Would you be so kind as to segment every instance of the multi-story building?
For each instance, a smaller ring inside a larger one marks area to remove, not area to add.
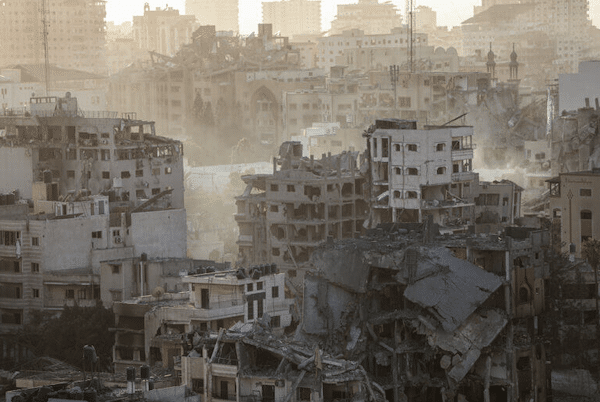
[[[11,174],[0,177],[0,207],[4,211],[0,220],[2,264],[2,328],[12,329],[30,321],[32,310],[47,309],[54,312],[72,303],[93,304],[100,298],[99,276],[101,261],[134,257],[145,254],[150,258],[184,258],[186,254],[186,214],[183,205],[183,169],[181,143],[155,135],[152,122],[132,119],[131,115],[119,118],[116,113],[84,112],[78,109],[76,99],[68,96],[64,98],[32,98],[30,110],[25,113],[8,113],[0,117],[3,134],[0,146],[0,169]]]
[[[196,28],[196,17],[192,15],[180,15],[178,10],[169,7],[162,9],[158,7],[153,11],[146,2],[143,16],[133,16],[133,38],[140,49],[157,52],[163,55],[172,56],[179,50],[182,45],[190,42],[193,33]]]
[[[569,74],[559,74],[558,101],[558,110],[560,114],[563,110],[570,111],[576,111],[581,108],[588,107],[596,107],[597,103],[600,98],[600,61],[584,61],[579,64],[579,68],[577,73]]]
[[[328,69],[337,65],[346,65],[358,67],[358,65],[365,65],[365,61],[358,61],[365,58],[370,63],[363,69],[367,71],[373,69],[381,70],[391,64],[401,64],[400,60],[406,63],[408,38],[405,28],[394,28],[389,31],[374,33],[370,33],[365,26],[360,26],[333,34],[318,39],[317,54],[317,67]],[[416,59],[425,58],[432,53],[434,49],[428,49],[427,35],[423,33],[414,33],[414,50]],[[395,54],[396,58],[383,58],[388,52],[390,56]]]
[[[116,302],[112,305],[116,316],[115,341],[113,360],[115,371],[123,371],[126,367],[147,364],[153,365],[160,360],[163,366],[173,368],[175,364],[173,357],[181,356],[187,341],[187,333],[194,331],[205,332],[228,328],[237,322],[248,323],[263,319],[268,315],[270,326],[281,332],[292,323],[290,308],[293,300],[285,297],[285,274],[277,272],[277,268],[271,264],[253,268],[214,272],[214,268],[208,272],[182,277],[183,283],[190,287],[185,292],[144,296],[128,301]]]
[[[454,117],[464,108],[476,107],[490,86],[490,73],[464,73],[422,72],[416,73],[400,72],[396,84],[392,82],[389,71],[373,72],[366,74],[337,74],[342,68],[338,67],[333,69],[326,87],[318,87],[312,90],[300,90],[284,93],[284,133],[283,137],[288,139],[294,136],[301,135],[302,131],[315,123],[339,123],[342,128],[362,128],[369,125],[375,119],[383,117],[410,119],[418,119],[419,124],[442,124]]]
[[[274,33],[279,31],[282,36],[293,38],[300,35],[320,35],[321,31],[321,0],[283,0],[279,1],[262,1],[263,23],[272,24]]]
[[[377,34],[387,34],[394,28],[402,27],[402,17],[398,12],[395,5],[390,2],[385,2],[381,3],[377,0],[359,0],[356,4],[337,4],[337,16],[331,23],[330,35],[337,35],[347,30],[356,29],[364,29],[368,35]]]
[[[422,32],[430,34],[437,30],[437,14],[432,8],[427,6],[420,5],[415,8],[414,13],[415,26],[416,32]]]
[[[449,227],[454,220],[470,220],[473,203],[472,193],[476,176],[472,169],[473,149],[473,128],[456,126],[427,126],[421,130],[417,130],[416,121],[403,121],[391,119],[377,121],[369,130],[367,150],[371,191],[370,197],[371,213],[370,223],[373,228],[380,222],[422,222],[432,214],[434,223]]]
[[[574,254],[577,258],[581,258],[582,244],[589,239],[600,239],[600,226],[596,224],[600,215],[600,208],[595,198],[600,192],[600,170],[595,168],[590,171],[569,172],[561,173],[556,177],[548,180],[550,190],[549,213],[556,229],[560,233],[559,237],[560,250],[564,253]]]
[[[239,0],[227,0],[220,2],[216,2],[212,0],[186,0],[186,15],[191,15],[195,16],[200,25],[211,25],[215,26],[217,31],[228,31],[239,32]]]
[[[134,114],[125,114],[119,117],[117,112],[84,112],[79,109],[77,99],[67,94],[65,98],[49,97],[31,98],[30,111],[0,116],[0,126],[4,131],[6,140],[0,147],[2,169],[14,173],[0,177],[0,189],[7,192],[18,190],[22,198],[33,198],[33,182],[42,180],[44,171],[51,171],[50,181],[57,180],[59,194],[63,196],[74,196],[82,191],[88,191],[93,195],[106,191],[112,201],[134,202],[138,205],[152,198],[160,198],[171,208],[183,208],[183,177],[182,146],[180,142],[155,135],[154,122],[137,120]]]
[[[39,96],[53,96],[57,97],[64,96],[65,92],[69,92],[71,96],[77,98],[79,108],[88,111],[102,111],[106,110],[107,77],[85,71],[64,69],[50,64],[48,71],[49,84],[46,88],[44,64],[21,64],[0,70],[0,75],[4,78],[0,79],[0,110],[12,109],[13,112],[20,113],[29,109],[31,97]]]
[[[302,273],[314,248],[329,237],[336,239],[357,237],[361,231],[368,212],[368,205],[364,199],[364,179],[358,170],[357,153],[344,153],[335,156],[325,155],[320,159],[302,157],[302,144],[295,142],[287,142],[282,145],[279,158],[274,163],[273,175],[254,175],[241,177],[251,189],[235,199],[238,209],[235,218],[239,226],[239,251],[241,264],[268,262],[276,264],[290,276],[295,284],[301,284],[303,277]]]
[[[103,74],[105,73],[104,56],[105,34],[105,0],[86,0],[42,2],[35,0],[6,0],[0,6],[0,66],[19,64],[43,64],[45,59],[44,42],[44,19],[46,23],[49,62],[63,68],[82,70]]]

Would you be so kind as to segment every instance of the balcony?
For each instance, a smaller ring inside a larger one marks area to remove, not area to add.
[[[473,148],[468,148],[470,149],[466,149],[452,150],[451,154],[452,160],[453,161],[472,159],[473,159]]]
[[[467,171],[469,172],[464,172],[452,173],[451,178],[452,182],[466,181],[470,181],[474,180],[475,176],[475,172]]]

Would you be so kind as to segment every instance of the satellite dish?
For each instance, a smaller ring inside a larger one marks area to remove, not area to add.
[[[165,291],[162,287],[158,286],[154,288],[152,292],[152,296],[156,298],[160,298],[163,294],[164,296]]]

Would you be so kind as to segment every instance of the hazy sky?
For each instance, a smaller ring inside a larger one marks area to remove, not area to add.
[[[107,16],[107,21],[113,21],[119,23],[132,20],[132,15],[143,15],[144,3],[148,2],[153,10],[158,7],[164,8],[167,4],[175,9],[179,9],[181,13],[185,13],[185,0],[164,0],[160,1],[154,0],[108,0],[106,4]],[[415,6],[422,5],[432,7],[437,13],[438,25],[456,26],[473,15],[473,5],[480,5],[482,0],[414,0]],[[261,0],[240,0],[240,30],[244,35],[257,30],[257,25],[262,19]],[[321,5],[323,28],[325,30],[329,29],[330,23],[336,13],[336,4],[356,3],[356,0],[322,0]],[[590,15],[595,26],[600,26],[600,0],[590,0]],[[405,0],[393,0],[403,15],[405,7]]]

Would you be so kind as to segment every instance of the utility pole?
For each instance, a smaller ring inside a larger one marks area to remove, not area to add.
[[[48,11],[47,0],[41,0],[41,11],[43,35],[44,57],[44,63],[45,85],[45,95],[48,96],[49,92],[49,68],[50,70],[49,61],[49,56],[48,33]]]
[[[389,67],[391,83],[392,83],[394,91],[394,114],[397,114],[397,83],[399,79],[399,66],[397,65],[390,65]]]

